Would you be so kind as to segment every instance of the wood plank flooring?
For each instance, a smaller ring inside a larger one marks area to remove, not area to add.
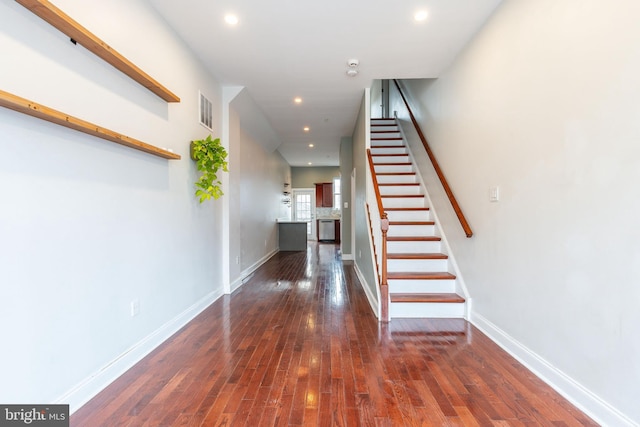
[[[592,426],[596,424],[508,355],[469,323],[458,319],[395,319],[389,324],[377,323],[351,266],[343,266],[335,245],[311,243],[307,252],[282,252],[273,257],[238,291],[217,301],[170,339],[71,416],[71,426],[430,426]]]

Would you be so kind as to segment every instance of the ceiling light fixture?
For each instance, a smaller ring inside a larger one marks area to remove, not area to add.
[[[294,97],[294,102],[297,104],[301,104],[302,102],[302,98],[298,97],[296,97],[295,99]]]
[[[308,162],[308,165],[312,165],[312,162]]]
[[[313,142],[312,144],[311,142],[308,146],[311,148],[315,147],[314,146]]]
[[[428,16],[428,12],[425,10],[420,10],[414,14],[414,20],[418,22],[421,22],[426,20]]]
[[[239,21],[237,16],[234,14],[227,14],[224,19],[226,23],[233,26],[238,24]]]
[[[311,129],[307,126],[306,126],[303,128],[304,132],[309,132],[310,130]]]
[[[358,74],[358,70],[354,69],[350,69],[346,71],[346,74],[350,77],[354,77]]]

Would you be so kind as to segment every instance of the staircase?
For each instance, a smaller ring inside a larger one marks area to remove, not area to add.
[[[384,210],[388,214],[389,226],[387,237],[388,280],[390,301],[389,310],[390,318],[413,317],[440,317],[461,318],[465,316],[465,300],[457,290],[456,275],[452,273],[448,255],[443,253],[442,240],[414,165],[397,125],[395,119],[371,119],[371,152],[376,176]]]

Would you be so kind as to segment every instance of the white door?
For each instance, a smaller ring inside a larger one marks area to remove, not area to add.
[[[293,221],[307,221],[307,236],[308,240],[316,240],[315,207],[315,189],[293,189]]]

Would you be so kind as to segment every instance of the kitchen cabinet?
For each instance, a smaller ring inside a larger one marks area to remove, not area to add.
[[[333,183],[315,183],[316,193],[316,207],[333,207]]]

